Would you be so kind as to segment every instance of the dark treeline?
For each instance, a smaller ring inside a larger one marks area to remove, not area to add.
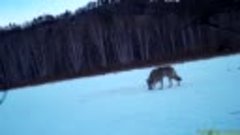
[[[100,0],[96,3],[90,3],[84,8],[79,9],[74,13],[67,12],[56,17],[48,15],[42,16],[35,19],[30,23],[21,26],[12,24],[5,28],[0,28],[0,88],[8,88],[64,79],[81,76],[91,75],[152,65],[175,61],[181,61],[198,58],[207,57],[238,52],[240,51],[240,0],[135,0]]]

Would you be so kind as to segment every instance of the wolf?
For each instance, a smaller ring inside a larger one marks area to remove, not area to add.
[[[163,82],[163,78],[166,77],[168,78],[169,82],[169,87],[172,87],[172,80],[174,80],[178,82],[178,86],[180,86],[180,82],[182,81],[182,78],[178,75],[173,67],[169,66],[165,66],[163,67],[159,67],[155,69],[152,70],[147,80],[148,89],[151,90],[152,90],[158,81],[159,83],[160,81],[161,85],[160,89],[163,89],[164,85]]]

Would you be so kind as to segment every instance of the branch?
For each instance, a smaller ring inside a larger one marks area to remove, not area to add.
[[[3,90],[3,94],[0,100],[0,105],[2,105],[6,99],[8,92],[6,89],[4,92]]]

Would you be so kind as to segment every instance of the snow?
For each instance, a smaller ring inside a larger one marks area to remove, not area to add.
[[[172,66],[184,80],[179,88],[175,84],[173,88],[166,88],[167,80],[165,80],[165,88],[162,90],[157,89],[153,91],[148,91],[145,81],[153,67],[122,72],[93,77],[88,77],[32,87],[21,88],[9,92],[5,102],[0,107],[0,135],[197,135],[200,131],[209,129],[218,130],[240,130],[240,69],[240,55],[228,56],[205,60],[176,64]]]

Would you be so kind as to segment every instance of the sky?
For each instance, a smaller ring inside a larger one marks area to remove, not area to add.
[[[21,24],[28,21],[31,21],[32,19],[41,15],[49,14],[56,15],[60,14],[66,11],[66,10],[73,11],[74,11],[80,7],[82,7],[86,5],[89,1],[96,1],[94,0],[0,0],[0,26],[5,26],[11,23]]]

